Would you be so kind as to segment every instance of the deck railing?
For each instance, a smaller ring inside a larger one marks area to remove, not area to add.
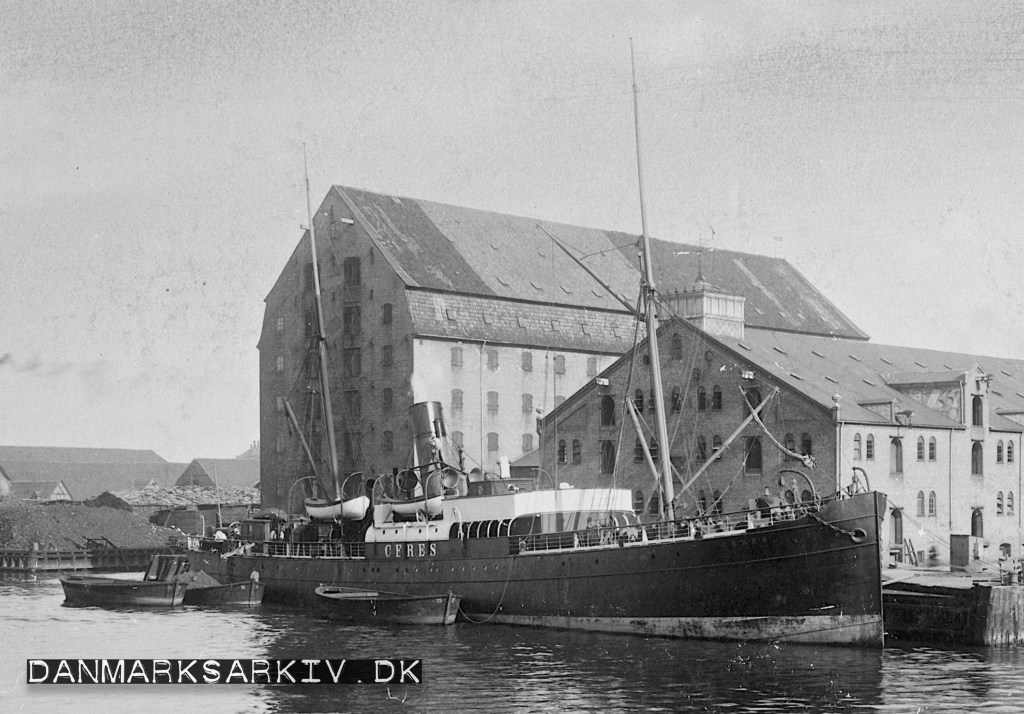
[[[510,538],[509,549],[512,555],[554,550],[617,547],[626,547],[635,543],[672,540],[692,540],[725,536],[729,534],[796,520],[805,515],[816,512],[825,504],[825,499],[812,502],[767,507],[763,509],[651,523],[645,523],[622,527],[601,526],[575,531],[557,533],[535,534]]]

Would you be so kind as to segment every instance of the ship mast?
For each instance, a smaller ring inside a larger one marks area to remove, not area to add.
[[[316,335],[320,373],[321,390],[330,457],[330,470],[334,485],[336,499],[341,501],[342,497],[339,475],[339,464],[328,375],[327,352],[319,271],[316,247],[315,232],[311,209],[308,173],[308,164],[306,156],[305,146],[303,144],[306,198],[310,240],[312,255],[312,267],[318,331]]]
[[[656,428],[659,445],[659,459],[663,496],[662,500],[665,518],[674,521],[674,485],[672,480],[667,427],[665,416],[665,402],[662,384],[659,351],[657,337],[657,304],[653,269],[651,259],[645,208],[637,87],[632,38],[630,42],[632,74],[632,86],[637,157],[639,195],[642,229],[641,239],[643,268],[642,299],[645,311],[653,397],[655,405]]]

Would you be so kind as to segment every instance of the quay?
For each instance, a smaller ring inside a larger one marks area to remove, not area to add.
[[[942,645],[1024,645],[1024,586],[1011,584],[1007,572],[1000,578],[962,573],[939,572],[931,570],[890,572],[883,576],[883,610],[887,644],[904,642],[927,643]]]
[[[174,553],[179,549],[169,546],[157,547],[76,549],[72,550],[30,549],[15,550],[7,549],[0,550],[0,572],[9,573],[28,573],[91,570],[122,571],[126,572],[143,571],[148,567],[153,555]]]

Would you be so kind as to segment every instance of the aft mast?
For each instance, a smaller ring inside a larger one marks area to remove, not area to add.
[[[327,352],[319,270],[316,247],[315,230],[311,209],[309,179],[305,147],[303,144],[306,197],[310,240],[312,255],[312,267],[318,331],[316,335],[323,407],[325,419],[330,459],[330,469],[335,491],[335,497],[339,502],[342,498],[338,454],[336,444],[335,429],[328,375]]]
[[[668,456],[669,446],[667,427],[665,416],[665,403],[661,377],[659,352],[657,339],[656,294],[650,251],[645,208],[637,88],[632,38],[630,42],[632,73],[632,85],[636,142],[639,194],[642,230],[641,238],[643,269],[642,298],[645,311],[653,397],[656,407],[655,412],[657,436],[660,445],[659,453],[663,498],[664,515],[669,520],[674,520],[674,487],[672,479],[670,460]]]

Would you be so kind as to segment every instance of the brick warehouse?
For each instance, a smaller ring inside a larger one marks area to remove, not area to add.
[[[639,282],[634,235],[548,222],[333,186],[315,214],[334,407],[343,471],[378,473],[405,466],[411,441],[407,410],[415,401],[434,400],[443,403],[450,431],[463,445],[469,458],[494,471],[499,456],[515,459],[537,448],[537,420],[632,348],[635,319],[609,289],[627,303],[635,305]],[[310,473],[283,410],[286,398],[304,422],[317,424],[319,380],[308,358],[314,324],[311,255],[307,236],[302,238],[268,296],[260,341],[261,479],[264,506],[288,507],[293,484]],[[746,330],[785,330],[864,340],[865,336],[784,260],[719,250],[704,262],[717,284],[747,300]],[[683,290],[698,274],[698,247],[653,240],[660,289]],[[602,280],[596,280],[556,246],[552,234],[572,248]],[[323,453],[324,437],[312,427],[312,450]]]
[[[756,422],[747,426],[685,493],[677,494],[686,515],[711,506],[720,497],[723,511],[743,509],[767,487],[772,494],[799,501],[810,481],[821,495],[851,485],[855,467],[863,470],[871,487],[889,495],[887,534],[893,554],[948,565],[951,536],[962,536],[973,562],[1021,556],[1020,496],[1022,485],[1020,454],[1024,417],[1024,365],[1022,361],[873,344],[863,341],[781,331],[743,329],[743,301],[702,283],[683,295],[675,316],[661,322],[659,340],[666,404],[652,405],[645,342],[622,358],[541,421],[541,467],[557,481],[579,485],[611,483],[634,490],[637,511],[658,512],[655,483],[630,420],[621,412],[627,395],[649,422],[653,408],[666,409],[671,442],[666,449],[653,440],[653,424],[642,429],[652,455],[669,456],[677,473],[677,490],[725,441],[746,415],[744,392],[754,401],[780,390],[761,416],[766,428],[786,451],[778,448]],[[813,455],[813,469],[788,453]]]

